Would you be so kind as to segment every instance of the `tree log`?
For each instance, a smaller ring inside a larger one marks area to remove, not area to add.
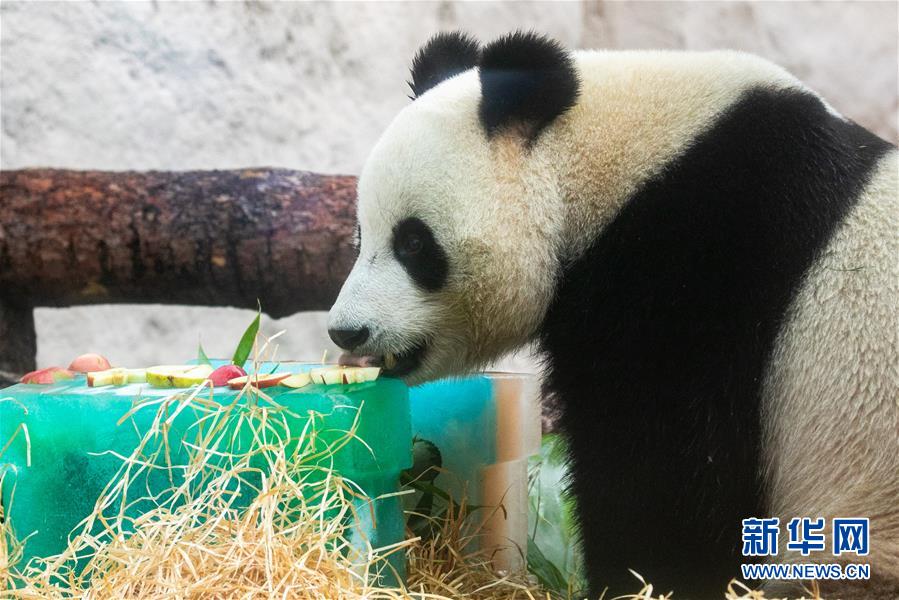
[[[0,172],[0,372],[18,374],[34,368],[35,344],[32,307],[116,303],[163,303],[256,308],[258,299],[264,312],[276,319],[299,311],[329,309],[354,261],[355,177],[272,169],[178,172],[112,172],[29,169]]]
[[[58,306],[126,302],[207,305],[255,308],[259,299],[265,312],[276,319],[303,310],[329,309],[354,260],[355,178],[276,169],[180,172],[107,172],[30,169],[0,172],[0,294],[17,305]]]

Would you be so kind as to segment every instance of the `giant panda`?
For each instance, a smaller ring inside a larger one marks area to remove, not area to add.
[[[899,169],[896,148],[846,118],[781,67],[741,52],[569,51],[537,33],[515,32],[483,46],[460,32],[434,36],[412,60],[412,101],[398,114],[372,150],[358,181],[358,258],[329,315],[330,337],[357,360],[380,361],[387,373],[413,384],[476,370],[508,351],[534,342],[544,362],[544,389],[558,404],[570,448],[570,468],[591,595],[634,592],[637,583],[630,570],[679,598],[720,598],[742,561],[741,519],[779,516],[782,526],[778,561],[839,562],[846,557],[805,557],[785,551],[784,526],[791,517],[870,517],[871,554],[853,560],[871,564],[871,581],[830,589],[841,597],[896,598],[899,593]]]

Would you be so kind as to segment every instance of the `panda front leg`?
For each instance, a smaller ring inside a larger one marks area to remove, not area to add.
[[[632,571],[651,583],[659,593],[674,591],[679,599],[721,598],[729,580],[739,575],[741,517],[760,513],[757,497],[735,485],[743,479],[724,465],[734,464],[734,457],[705,453],[705,461],[697,461],[681,436],[672,436],[666,427],[681,428],[683,423],[649,421],[630,412],[618,415],[602,410],[592,415],[569,407],[562,420],[570,442],[572,490],[576,498],[590,598],[609,597],[635,593],[641,586]],[[565,387],[563,394],[598,401],[589,381],[580,386]]]

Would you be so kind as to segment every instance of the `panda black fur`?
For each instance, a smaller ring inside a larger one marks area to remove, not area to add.
[[[610,584],[614,593],[633,585],[627,567],[684,593],[714,598],[739,571],[741,518],[768,514],[763,498],[760,409],[764,371],[788,307],[808,269],[852,207],[888,145],[857,125],[832,117],[818,99],[805,92],[759,89],[748,91],[680,156],[635,194],[586,252],[565,269],[540,334],[547,363],[546,388],[559,399],[563,425],[570,438],[573,487],[581,509],[581,520],[593,587]]]
[[[413,382],[471,369],[533,338],[545,360],[545,388],[557,401],[570,442],[571,465],[591,592],[614,596],[635,589],[630,569],[681,598],[719,598],[730,578],[739,576],[741,519],[752,516],[871,516],[873,573],[880,583],[857,596],[893,598],[899,594],[899,475],[899,418],[896,333],[897,282],[895,227],[899,219],[895,148],[846,119],[778,68],[742,54],[569,54],[554,42],[533,34],[516,33],[480,48],[461,34],[443,34],[415,57],[412,78],[417,107],[401,113],[374,151],[360,181],[361,255],[332,312],[330,327],[337,332],[371,327],[371,339],[350,351],[399,356],[395,372]],[[827,372],[846,366],[850,384],[829,384]],[[829,365],[819,364],[838,355],[842,337],[847,354]],[[825,305],[824,291],[849,298]],[[854,318],[868,335],[844,330]],[[840,264],[867,254],[872,264]],[[419,224],[418,234],[406,234],[410,218]],[[707,65],[721,69],[720,78],[709,78]],[[841,405],[841,387],[854,391]],[[819,439],[843,431],[844,440]],[[511,276],[496,267],[507,260]]]

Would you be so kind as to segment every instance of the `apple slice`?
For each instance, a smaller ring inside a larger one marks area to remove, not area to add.
[[[88,387],[97,387],[111,385],[126,385],[128,377],[126,370],[122,368],[117,368],[113,369],[108,369],[89,372],[86,375]]]
[[[275,373],[271,374],[262,374],[237,377],[228,381],[229,387],[236,390],[242,389],[249,382],[253,387],[262,388],[270,387],[278,384],[289,377],[291,373]]]
[[[125,385],[128,379],[126,370],[121,368],[115,368],[96,371],[86,373],[87,383],[89,387],[97,387],[111,385]]]
[[[301,388],[312,383],[312,379],[308,373],[300,373],[298,374],[294,374],[280,381],[279,384],[280,385],[292,388]]]
[[[226,386],[231,379],[246,375],[246,373],[243,368],[232,364],[229,364],[218,367],[210,374],[209,379],[215,387]]]
[[[314,383],[329,385],[359,383],[373,381],[378,378],[381,369],[377,367],[347,367],[335,366],[333,367],[325,367],[313,369],[309,372],[311,378]]]
[[[146,369],[125,369],[127,373],[127,383],[147,383],[147,373]]]
[[[109,385],[119,386],[133,383],[143,383],[147,381],[146,370],[140,369],[113,368],[100,371],[88,372],[86,375],[88,387],[97,387]]]
[[[208,365],[163,365],[151,367],[146,370],[146,378],[148,383],[152,386],[160,388],[178,388],[191,387],[203,383],[213,371],[212,367]]]
[[[360,383],[369,382],[378,379],[381,371],[380,367],[352,367],[347,369],[348,371],[352,371],[354,375],[354,383]]]
[[[27,373],[21,377],[20,382],[27,384],[51,384],[66,380],[72,380],[75,376],[74,372],[59,367],[49,367]]]
[[[73,360],[69,366],[69,370],[80,373],[97,372],[105,371],[111,369],[111,364],[106,358],[98,354],[92,353],[80,355]]]
[[[332,367],[325,367],[313,369],[308,372],[313,382],[317,384],[334,385],[343,383],[343,367],[336,366]]]

